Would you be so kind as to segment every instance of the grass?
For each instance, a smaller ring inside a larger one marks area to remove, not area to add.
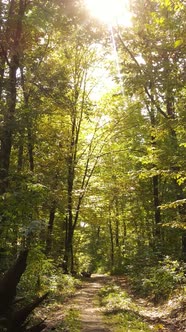
[[[73,309],[71,308],[67,313],[65,316],[63,323],[63,328],[64,329],[60,330],[59,331],[63,332],[61,331],[79,332],[81,331],[81,326],[79,318],[79,311],[77,309]]]
[[[144,322],[133,313],[126,311],[124,313],[124,311],[120,313],[117,313],[109,314],[109,316],[107,316],[107,324],[112,327],[113,332],[152,332],[152,329]]]
[[[132,301],[126,291],[122,291],[120,287],[112,284],[105,287],[100,290],[99,295],[100,303],[103,309],[105,316],[105,322],[111,327],[113,332],[151,332],[153,331],[152,327],[148,325],[138,313],[138,308],[136,304]]]
[[[48,299],[38,308],[35,314],[35,318],[33,319],[41,320],[46,317],[50,325],[54,328],[56,332],[80,332],[79,311],[69,306],[71,299],[76,292],[76,291],[81,285],[81,281],[69,275],[65,275],[59,272],[59,273],[53,276],[48,280],[50,292]]]

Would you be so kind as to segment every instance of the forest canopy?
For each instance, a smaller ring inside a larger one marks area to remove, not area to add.
[[[29,282],[33,285],[53,266],[58,266],[66,273],[77,273],[81,271],[123,273],[128,273],[139,280],[146,268],[165,265],[175,270],[186,261],[186,76],[185,72],[186,66],[186,8],[184,0],[132,0],[123,2],[122,10],[116,8],[121,1],[112,2],[110,13],[114,10],[115,17],[107,20],[105,1],[103,7],[98,7],[99,17],[84,0],[71,1],[63,0],[44,1],[40,0],[1,0],[0,5],[0,268],[3,275],[21,251],[29,249],[29,264],[32,277]]]

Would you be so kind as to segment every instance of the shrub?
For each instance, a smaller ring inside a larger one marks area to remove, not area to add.
[[[132,276],[132,281],[134,289],[142,296],[149,296],[156,303],[168,299],[172,292],[175,288],[180,286],[182,282],[184,277],[184,273],[183,269],[178,261],[172,261],[169,257],[165,257],[162,261],[157,264],[157,266],[151,266],[141,268],[140,273]]]

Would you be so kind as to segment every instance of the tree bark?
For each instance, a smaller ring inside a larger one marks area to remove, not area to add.
[[[28,252],[29,251],[25,250],[20,255],[15,263],[7,272],[4,276],[0,283],[0,314],[4,314],[8,310],[9,306],[12,302],[14,299],[16,295],[16,288],[20,280],[20,279],[26,268],[26,264]]]
[[[118,199],[119,198],[115,197],[115,207],[116,211],[115,220],[115,227],[116,225],[115,230],[115,241],[116,247],[120,248],[119,247],[119,216],[118,203]]]
[[[114,240],[113,231],[112,224],[111,215],[110,206],[109,209],[109,217],[108,222],[109,226],[110,240],[110,253],[111,263],[111,267],[115,266],[114,265]]]
[[[12,136],[14,129],[14,123],[15,119],[14,118],[16,103],[16,73],[18,68],[19,60],[18,56],[14,55],[11,60],[9,71],[9,88],[7,94],[7,113],[5,114],[4,121],[4,126],[2,129],[1,143],[0,158],[0,179],[1,183],[0,194],[3,194],[6,190],[8,186],[8,178],[9,170],[10,158],[12,143]]]
[[[55,200],[52,204],[49,215],[48,229],[46,241],[46,255],[50,254],[52,246],[52,236],[54,223],[55,217],[56,207],[56,203]]]
[[[161,217],[159,205],[160,205],[159,198],[159,175],[154,175],[152,179],[153,183],[153,193],[154,205],[154,209],[155,227],[155,236],[160,236],[160,229]]]
[[[0,195],[7,191],[8,183],[9,169],[12,144],[12,136],[14,131],[15,123],[16,96],[17,80],[17,69],[19,68],[20,54],[20,44],[22,33],[22,22],[24,15],[26,7],[26,1],[21,0],[17,3],[16,1],[12,0],[9,5],[9,13],[7,21],[6,38],[8,42],[9,40],[9,45],[4,48],[2,44],[1,47],[4,53],[4,58],[7,63],[9,69],[8,88],[6,92],[6,112],[4,118],[4,125],[2,129],[1,139],[0,160],[0,180],[1,184],[0,189]],[[3,74],[3,68],[1,63],[1,77]],[[9,49],[9,58],[7,55]]]
[[[28,145],[27,143],[28,149],[29,163],[30,171],[33,172],[34,170],[34,161],[33,146],[33,142],[32,131],[30,126],[29,125],[27,129]]]

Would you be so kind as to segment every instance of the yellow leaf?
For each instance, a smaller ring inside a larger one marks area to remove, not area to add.
[[[162,324],[156,324],[154,327],[155,331],[160,331],[164,329],[164,325]]]
[[[174,48],[176,48],[183,44],[183,39],[179,39],[175,41],[174,44]]]

